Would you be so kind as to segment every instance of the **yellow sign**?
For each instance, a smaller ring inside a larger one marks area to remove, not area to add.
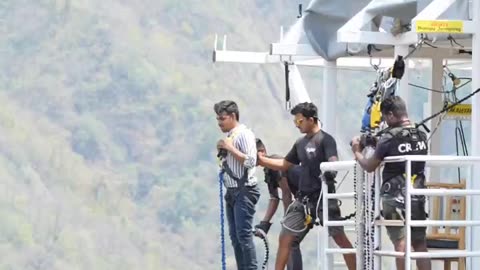
[[[416,21],[416,32],[421,33],[463,33],[463,21],[443,20],[418,20],[420,21]]]
[[[451,117],[467,117],[471,116],[472,108],[471,104],[458,104],[448,110],[447,115]]]

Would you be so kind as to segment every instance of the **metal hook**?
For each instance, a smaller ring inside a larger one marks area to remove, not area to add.
[[[369,62],[370,60],[370,64],[374,69],[375,70],[377,71],[378,70],[380,65],[381,65],[381,58],[378,58],[378,64],[373,64],[373,57],[370,57]]]
[[[298,9],[298,13],[297,18],[301,18],[303,15],[303,11],[302,4],[299,4]]]

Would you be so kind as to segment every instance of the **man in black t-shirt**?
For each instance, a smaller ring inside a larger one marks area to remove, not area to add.
[[[269,192],[270,198],[265,215],[261,222],[254,227],[260,229],[265,233],[268,233],[271,225],[270,221],[275,213],[277,211],[280,199],[278,189],[281,189],[282,193],[282,200],[285,211],[292,201],[292,196],[285,173],[281,171],[264,168],[265,184],[266,182]],[[267,153],[265,146],[261,140],[257,138],[256,141],[257,150],[258,152],[266,155]],[[269,155],[266,157],[277,159],[283,159],[279,156],[274,154],[273,155]]]
[[[373,156],[368,158],[363,155],[359,137],[353,138],[351,145],[356,159],[362,168],[369,172],[373,171],[379,166],[385,157],[392,156],[415,155],[427,155],[428,153],[426,134],[414,127],[408,118],[405,102],[399,97],[395,96],[384,100],[381,104],[382,117],[386,122],[389,127],[383,134],[377,144]],[[385,164],[382,174],[383,181],[381,191],[383,209],[382,214],[385,219],[393,219],[395,220],[404,219],[404,212],[405,166],[404,162],[389,163]],[[411,242],[414,250],[420,252],[427,252],[426,237],[426,227],[412,227]],[[405,235],[403,227],[387,226],[387,232],[394,245],[396,251],[405,252]],[[425,162],[412,162],[412,174],[411,179],[415,188],[425,188],[425,178],[424,174]],[[412,196],[411,204],[413,220],[426,220],[425,205],[425,196]],[[416,260],[418,269],[423,270],[431,269],[431,263],[429,259],[419,259]],[[404,258],[396,258],[396,265],[398,270],[404,269],[405,263]]]
[[[266,157],[260,153],[258,159],[260,165],[275,170],[286,171],[294,165],[300,165],[297,172],[299,177],[299,189],[297,193],[297,198],[289,207],[282,221],[283,228],[280,235],[278,252],[275,266],[275,270],[284,270],[289,256],[291,245],[294,241],[301,241],[312,227],[316,217],[320,217],[321,224],[322,210],[320,197],[321,189],[321,179],[320,162],[338,161],[336,143],[332,136],[320,129],[318,118],[317,107],[312,103],[305,102],[297,105],[292,109],[291,113],[294,117],[294,122],[296,126],[305,136],[297,140],[290,151],[284,159],[274,159]],[[340,248],[353,248],[343,230],[343,227],[329,227],[329,233]],[[340,209],[336,200],[331,200],[332,206],[329,199],[329,220],[340,219]],[[345,261],[349,270],[356,269],[356,261],[355,254],[344,254]],[[335,192],[334,180],[335,172],[324,172],[323,176],[328,180],[329,192]]]
[[[271,220],[276,212],[280,201],[279,190],[280,188],[284,211],[284,213],[292,202],[292,193],[295,194],[298,190],[298,178],[295,173],[295,169],[294,167],[286,173],[281,171],[273,170],[265,167],[264,170],[265,182],[269,190],[270,198],[264,217],[260,223],[255,226],[255,234],[260,237],[264,236],[258,231],[261,230],[265,234],[267,234],[272,224]],[[287,270],[303,270],[302,257],[299,242],[295,241],[292,245],[290,257],[288,261]],[[267,155],[267,151],[263,142],[257,138],[256,140],[257,152]],[[273,154],[274,155],[268,155],[269,158],[280,159],[284,159],[281,156]]]

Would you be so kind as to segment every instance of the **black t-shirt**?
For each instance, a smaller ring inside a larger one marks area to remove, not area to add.
[[[288,169],[286,174],[287,176],[288,185],[292,194],[294,194],[297,199],[300,194],[299,193],[298,195],[300,178],[302,170],[302,169],[300,165],[294,165]]]
[[[299,179],[300,172],[299,174],[300,165],[293,166],[285,172],[273,170],[268,168],[264,168],[265,182],[268,188],[270,196],[274,198],[278,198],[278,194],[279,182],[281,181],[282,177],[286,177],[288,185],[290,192],[296,196],[298,191]],[[281,157],[276,155],[268,156],[272,158],[277,158],[281,159]]]
[[[275,170],[270,169],[265,167],[264,170],[264,174],[265,178],[264,180],[267,185],[269,192],[272,198],[273,197],[278,198],[278,193],[279,183],[284,174],[283,172]],[[275,154],[267,156],[268,158],[282,159],[282,157],[278,155]]]
[[[399,127],[394,128],[382,135],[376,147],[374,155],[378,160],[382,160],[386,157],[391,156],[416,155],[428,155],[428,148],[427,137],[425,133],[413,127]],[[385,164],[382,176],[384,182],[387,181],[393,177],[404,174],[406,169],[405,162],[400,162],[390,163],[391,162]],[[412,174],[420,174],[424,172],[425,162],[412,162]]]
[[[300,164],[301,170],[299,180],[299,189],[301,193],[309,194],[321,190],[321,178],[320,163],[328,161],[332,157],[337,157],[337,149],[335,140],[331,135],[321,130],[311,136],[307,135],[297,140],[290,151],[285,158],[289,162],[295,164]]]

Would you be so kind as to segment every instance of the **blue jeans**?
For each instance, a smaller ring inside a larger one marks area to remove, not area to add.
[[[252,225],[255,212],[255,207],[260,197],[260,193],[257,187],[244,187],[242,188],[237,188],[227,189],[227,192],[225,196],[226,204],[226,212],[229,228],[229,233],[233,247],[238,270],[258,270],[255,247],[253,241]]]

